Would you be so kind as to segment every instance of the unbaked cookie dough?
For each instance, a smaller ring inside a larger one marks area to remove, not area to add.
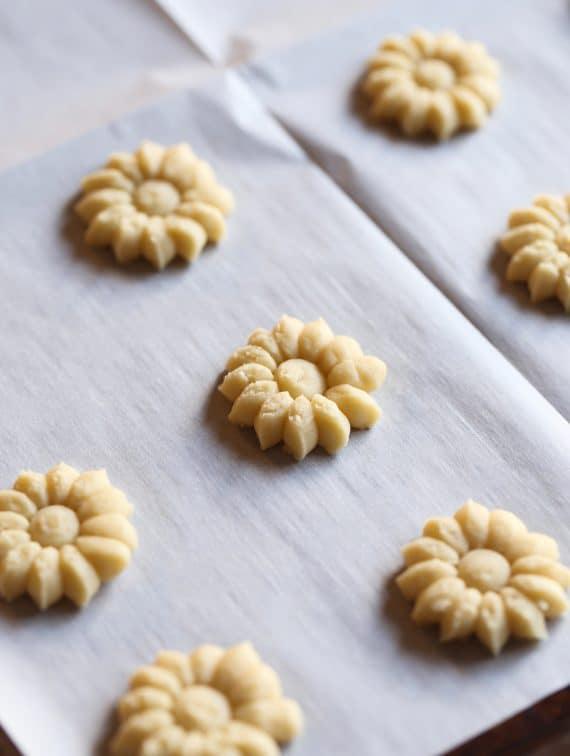
[[[499,653],[510,636],[533,640],[544,639],[547,635],[545,620],[563,615],[570,606],[565,591],[570,585],[570,570],[560,563],[557,543],[547,535],[529,532],[523,522],[513,513],[499,509],[490,511],[485,507],[470,500],[451,517],[435,517],[426,522],[421,537],[407,544],[402,550],[406,567],[396,581],[403,595],[415,602],[411,618],[419,625],[439,624],[441,641],[449,641],[474,634],[495,656]]]
[[[396,122],[407,136],[413,136],[430,131],[440,140],[446,139],[461,129],[479,129],[500,98],[498,79],[499,65],[489,56],[483,44],[464,40],[451,30],[436,35],[420,29],[408,36],[392,36],[385,40],[370,61],[362,85],[363,92],[368,101],[368,113],[371,120]]]
[[[228,190],[218,184],[212,168],[205,162],[198,159],[186,143],[166,147],[145,140],[135,153],[115,153],[111,155],[105,167],[83,179],[82,186],[83,197],[75,204],[75,211],[88,226],[85,237],[86,242],[92,246],[112,246],[118,263],[127,263],[142,256],[158,269],[165,267],[177,254],[188,261],[194,261],[200,254],[207,242],[218,242],[224,237],[226,227],[225,218],[234,208],[233,196]]]
[[[550,298],[558,298],[566,311],[570,313],[570,194],[565,197],[544,194],[536,197],[531,207],[513,211],[509,218],[509,229],[500,239],[501,248],[511,258],[506,273],[507,280],[517,282],[527,282],[532,302],[537,303]]]
[[[386,364],[376,357],[364,354],[358,342],[347,336],[336,336],[325,321],[321,319],[305,324],[299,319],[284,315],[271,331],[261,328],[252,332],[247,345],[235,350],[226,364],[227,373],[218,389],[233,404],[229,417],[231,423],[254,428],[262,449],[267,449],[282,442],[295,459],[301,460],[319,444],[330,454],[335,454],[347,445],[351,428],[370,428],[380,418],[381,410],[369,393],[383,385],[386,373]]]
[[[111,742],[111,756],[278,756],[280,749],[277,743],[287,743],[299,735],[302,729],[302,714],[297,702],[283,697],[279,677],[269,666],[265,665],[248,642],[226,649],[212,645],[203,645],[190,654],[173,651],[160,652],[153,665],[142,667],[131,677],[129,692],[120,699],[118,706],[119,729]]]
[[[105,470],[98,470],[81,473],[62,462],[45,474],[28,471],[20,473],[11,490],[0,491],[0,595],[9,602],[27,592],[42,611],[66,596],[79,607],[87,605],[103,581],[111,580],[125,569],[137,544],[136,532],[128,520],[132,507],[123,492],[111,486]]]

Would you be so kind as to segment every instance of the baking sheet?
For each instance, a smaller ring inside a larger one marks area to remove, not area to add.
[[[52,0],[20,0],[16,3],[0,2],[0,101],[2,105],[0,124],[0,168],[4,168],[43,151],[146,104],[172,90],[184,88],[197,81],[211,67],[200,52],[152,0]]]
[[[338,26],[379,4],[377,0],[278,0],[210,0],[206,4],[200,0],[155,0],[188,36],[211,60],[221,64],[234,65],[251,59],[263,53],[282,48],[319,33],[324,29]]]
[[[282,676],[286,693],[300,701],[306,713],[307,733],[289,751],[296,756],[396,753],[402,756],[443,751],[568,683],[570,623],[552,623],[550,640],[538,646],[513,645],[494,661],[475,644],[439,647],[432,633],[413,627],[407,606],[390,581],[401,566],[399,547],[418,534],[427,516],[452,512],[468,497],[516,510],[531,528],[556,534],[567,561],[570,556],[568,508],[570,438],[567,423],[297,147],[271,119],[236,75],[228,73],[79,139],[0,176],[3,254],[0,258],[2,369],[0,373],[0,480],[8,486],[21,468],[45,470],[62,459],[82,470],[102,466],[133,501],[141,545],[128,571],[98,594],[88,609],[80,613],[62,606],[40,616],[24,601],[0,607],[0,706],[2,724],[27,756],[80,756],[94,753],[112,725],[112,708],[134,668],[151,660],[162,647],[188,650],[205,641],[228,645],[249,638]],[[378,397],[385,416],[371,432],[354,433],[347,449],[335,459],[316,452],[297,465],[278,450],[262,454],[252,434],[227,424],[228,405],[215,389],[226,358],[256,326],[271,326],[284,311],[307,320],[323,315],[338,332],[350,334],[389,364],[388,380]],[[110,151],[135,148],[143,137],[172,143],[187,139],[235,192],[238,208],[229,223],[229,238],[219,249],[206,251],[192,269],[174,265],[159,275],[142,266],[119,268],[106,253],[83,248],[80,228],[66,210],[84,174],[101,165]]]
[[[569,107],[567,79],[570,62],[570,6],[566,0],[480,0],[476,2],[393,0],[369,16],[250,66],[248,80],[281,121],[306,150],[501,351],[534,383],[565,417],[570,419],[570,321],[557,300],[532,307],[525,284],[507,284],[504,279],[507,257],[495,247],[512,209],[527,206],[538,193],[569,193],[567,153]],[[393,33],[407,33],[419,26],[437,30],[452,28],[463,36],[483,41],[502,66],[503,101],[484,129],[440,144],[402,139],[389,130],[367,126],[361,118],[354,91],[366,61],[382,39]]]

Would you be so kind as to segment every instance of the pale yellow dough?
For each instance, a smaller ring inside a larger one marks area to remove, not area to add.
[[[306,324],[285,314],[272,330],[257,329],[250,336],[247,345],[235,350],[226,364],[227,373],[218,389],[233,404],[229,417],[230,422],[243,426],[253,426],[263,450],[283,442],[286,449],[300,461],[318,445],[333,455],[347,445],[351,428],[370,428],[380,418],[381,410],[369,393],[383,385],[387,366],[378,358],[364,354],[359,344],[348,336],[336,336],[324,320],[320,319]]]
[[[111,486],[105,470],[98,470],[81,473],[62,462],[46,474],[27,471],[20,474],[10,490],[0,491],[0,595],[9,602],[25,593],[29,594],[40,609],[44,610],[65,596],[80,607],[87,605],[103,581],[108,581],[124,570],[137,543],[136,533],[128,518],[133,508],[123,493]]]
[[[362,85],[363,92],[368,101],[368,110],[371,120],[396,122],[408,137],[430,132],[442,141],[462,129],[476,129],[482,126],[500,98],[498,79],[499,65],[489,56],[483,44],[463,40],[456,33],[449,31],[437,34],[419,30],[408,36],[392,36],[385,40],[370,61]]]
[[[303,722],[301,710],[295,701],[283,697],[279,677],[269,666],[265,665],[248,642],[226,649],[207,644],[188,654],[175,651],[162,651],[152,665],[139,668],[131,678],[129,691],[120,700],[118,706],[119,729],[111,742],[111,756],[278,756],[280,749],[278,744],[290,742],[301,733]]]
[[[570,312],[570,194],[565,197],[544,194],[536,197],[533,203],[530,207],[513,211],[509,218],[509,229],[500,239],[501,248],[510,258],[506,275],[508,281],[527,282],[532,302],[537,303],[550,298],[558,298],[566,312]]]
[[[570,607],[566,591],[570,585],[570,569],[560,563],[558,546],[550,536],[530,532],[517,516],[505,510],[490,510],[475,502],[469,501],[451,517],[436,517],[427,521],[421,537],[407,544],[402,550],[406,567],[396,581],[404,596],[415,602],[411,618],[418,624],[439,624],[441,641],[449,641],[474,634],[496,656],[511,636],[538,641],[548,636],[545,620],[563,615]]]
[[[85,237],[87,243],[92,246],[111,246],[119,263],[127,263],[142,256],[158,269],[163,269],[177,254],[188,261],[194,261],[208,242],[218,242],[224,237],[226,229],[225,217],[233,210],[234,202],[231,192],[218,184],[215,174],[209,165],[195,156],[187,143],[167,147],[145,140],[135,153],[113,153],[104,168],[87,176],[82,183],[82,196],[75,206],[75,211],[88,226]]]

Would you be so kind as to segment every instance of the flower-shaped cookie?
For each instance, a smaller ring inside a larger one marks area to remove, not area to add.
[[[498,654],[510,636],[535,640],[547,637],[545,618],[554,618],[566,612],[570,606],[565,591],[570,585],[570,570],[560,563],[558,547],[553,539],[543,534],[529,532],[523,522],[511,512],[499,509],[490,511],[478,503],[469,500],[453,517],[435,517],[426,522],[422,537],[406,545],[402,550],[407,568],[397,579],[397,584],[406,598],[415,601],[412,618],[418,624],[440,624],[442,642],[475,634],[494,654]]]
[[[188,261],[194,261],[208,242],[217,242],[225,235],[225,216],[230,213],[234,205],[232,194],[218,183],[210,166],[196,157],[189,146],[184,143],[166,148],[150,141],[144,141],[135,153],[116,153],[111,155],[105,168],[87,176],[82,183],[83,195],[75,206],[75,211],[88,226],[85,237],[87,244],[94,246],[112,246],[118,263],[126,263],[142,256],[158,269],[163,269],[177,254]]]
[[[302,728],[302,714],[296,702],[283,697],[279,678],[271,668],[263,663],[249,642],[226,649],[211,645],[201,646],[189,655],[174,651],[162,651],[152,665],[138,669],[130,680],[130,691],[121,698],[118,705],[119,728],[111,743],[111,753],[115,756],[276,756],[281,752],[277,744],[289,742],[299,734]]]
[[[511,257],[507,270],[507,281],[528,282],[532,303],[537,303],[546,299],[557,297],[567,312],[570,312],[570,195],[563,197],[548,195],[541,195],[536,197],[531,207],[513,211],[509,218],[509,229],[500,239],[501,248]]]
[[[226,364],[227,373],[218,390],[233,404],[229,417],[230,422],[243,426],[253,426],[263,450],[283,442],[287,450],[299,461],[319,445],[332,455],[347,445],[351,428],[369,428],[380,418],[381,410],[369,393],[380,387],[385,379],[386,366],[380,359],[364,354],[359,344],[349,336],[335,336],[323,318],[306,324],[300,320],[284,315],[272,330],[257,329],[249,337],[248,344],[235,351]]]
[[[482,126],[488,114],[496,105],[500,96],[498,84],[498,65],[488,54],[481,43],[465,41],[453,32],[434,34],[419,29],[408,37],[393,36],[385,40],[368,64],[368,69],[362,83],[363,91],[369,102],[369,115],[372,120],[397,122],[406,135],[413,136],[430,131],[440,140],[446,139],[461,129],[476,129]]]
[[[0,491],[0,595],[9,602],[27,592],[42,611],[66,596],[79,607],[87,605],[102,583],[112,579],[126,567],[137,542],[136,532],[127,518],[133,508],[121,491],[112,487],[104,469],[81,473],[62,462],[46,474],[22,472],[10,490]]]

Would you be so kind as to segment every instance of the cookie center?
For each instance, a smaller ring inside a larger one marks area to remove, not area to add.
[[[559,249],[566,253],[570,255],[570,224],[566,224],[560,229],[557,234],[556,242]]]
[[[433,90],[440,89],[446,89],[452,86],[455,81],[455,73],[452,67],[444,61],[435,59],[428,59],[420,62],[417,66],[415,73],[416,80],[419,85]]]
[[[458,567],[458,576],[465,581],[468,587],[476,588],[482,592],[499,590],[505,586],[510,576],[510,565],[506,558],[497,552],[486,549],[476,549],[466,554],[460,561]]]
[[[139,210],[150,215],[167,215],[174,211],[180,203],[180,196],[176,188],[169,182],[158,180],[147,180],[140,185],[135,191],[133,197],[134,202]]]
[[[293,398],[303,395],[310,399],[315,394],[324,392],[326,388],[326,382],[324,376],[316,365],[304,359],[295,358],[285,361],[279,365],[275,373],[275,378],[281,391],[288,391]]]
[[[79,521],[74,511],[64,506],[55,505],[46,507],[38,511],[33,517],[30,524],[30,538],[43,546],[51,546],[58,547],[74,542],[79,532]]]
[[[180,725],[190,731],[196,730],[204,732],[220,729],[227,725],[231,719],[231,708],[225,696],[221,693],[207,686],[194,685],[185,689],[179,694],[174,707],[174,714],[177,721]]]

